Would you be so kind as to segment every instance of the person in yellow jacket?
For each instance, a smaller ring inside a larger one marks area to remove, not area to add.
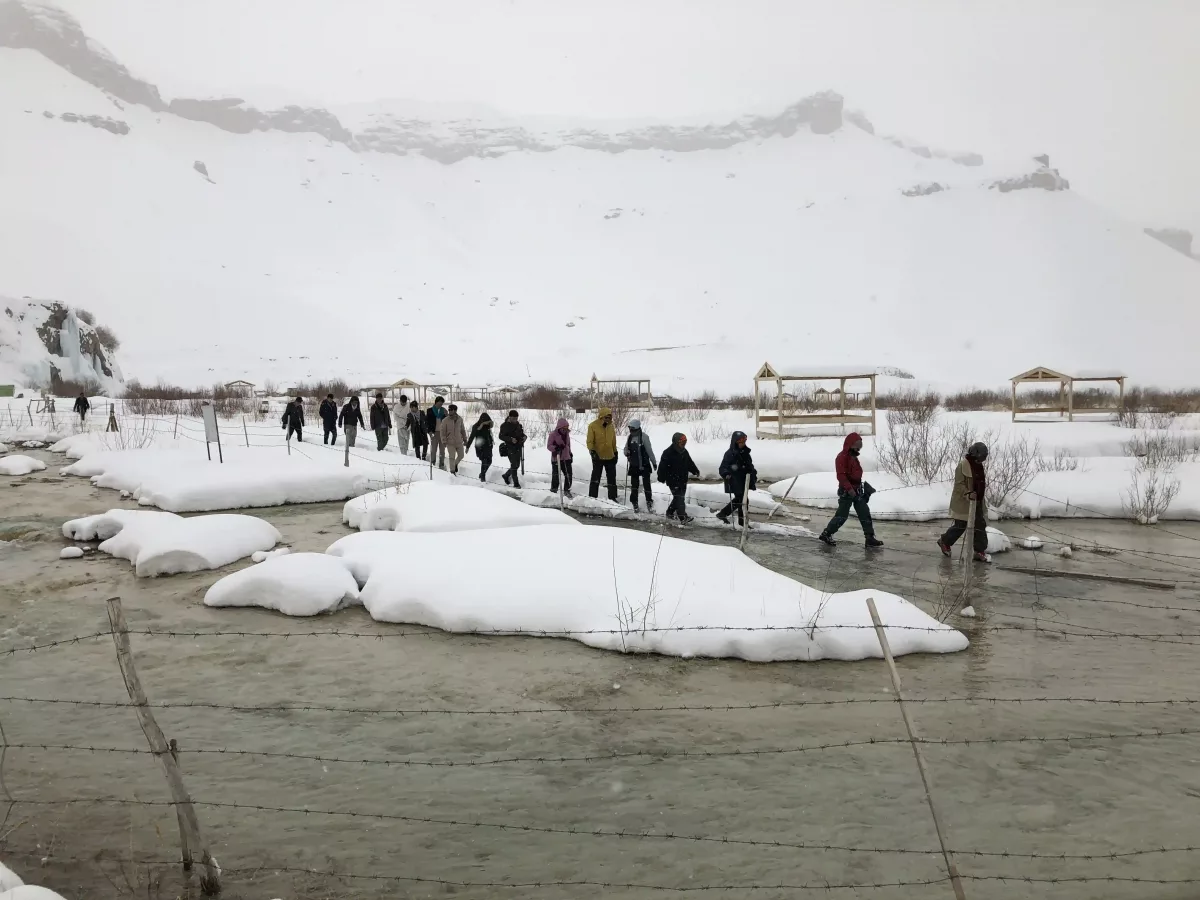
[[[586,445],[592,460],[592,471],[589,486],[589,497],[598,498],[601,473],[602,469],[606,476],[608,496],[611,501],[617,501],[618,495],[616,483],[617,447],[616,429],[613,425],[611,408],[603,407],[599,409],[597,419],[590,423],[587,429]]]

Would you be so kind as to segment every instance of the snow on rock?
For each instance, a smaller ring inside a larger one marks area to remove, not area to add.
[[[226,456],[225,464],[167,449],[138,449],[90,453],[60,471],[65,474],[89,477],[96,486],[128,491],[144,506],[154,506],[173,512],[194,512],[340,500],[355,496],[366,490],[367,479],[362,472],[337,465],[325,465],[296,455],[288,456],[272,451],[244,451],[237,457]]]
[[[269,558],[258,564],[223,577],[209,588],[203,602],[208,606],[257,606],[278,611],[291,616],[310,616],[335,611],[345,605],[359,601],[359,587],[347,566],[339,557],[318,553],[294,553],[283,556]]]
[[[0,382],[18,381],[27,384],[50,385],[54,372],[58,377],[80,382],[95,381],[106,391],[115,393],[123,387],[124,380],[112,350],[103,346],[96,328],[79,318],[75,310],[60,302],[0,297],[0,342]]]
[[[613,650],[683,656],[734,657],[757,661],[837,659],[852,660],[882,655],[864,598],[874,596],[894,653],[951,652],[967,648],[967,638],[898,596],[874,590],[828,595],[760,566],[736,550],[630,530],[541,525],[527,528],[444,533],[373,532],[350,535],[333,544],[327,553],[345,558],[365,584],[360,597],[372,617],[380,621],[424,624],[449,631],[562,632],[591,646]],[[412,562],[440,558],[470,559],[473,570],[529,572],[519,591],[503,592],[488,578],[447,579],[441,569]],[[578,578],[580,571],[595,577]]]
[[[976,618],[976,613],[972,606],[967,606],[962,609],[959,614],[960,616],[968,618]]]
[[[988,541],[987,552],[991,554],[1010,551],[1012,547],[1011,539],[1002,531],[989,525],[986,530]]]
[[[26,475],[38,471],[46,470],[46,464],[35,458],[18,454],[0,458],[0,475],[17,476]]]
[[[474,486],[452,486],[432,480],[372,492],[348,501],[343,510],[343,521],[351,527],[364,531],[382,530],[399,531],[441,532],[514,527],[543,524],[579,524],[558,509],[532,506],[495,491],[480,489]]]
[[[114,509],[105,514],[67,521],[63,526],[64,536],[78,541],[103,540],[98,549],[113,556],[131,561],[138,576],[149,576],[215,569],[250,555],[255,551],[271,549],[282,538],[273,525],[255,517],[232,514],[196,516],[188,518],[161,512]]]
[[[1,862],[0,865],[0,896],[13,888],[21,886],[24,884],[23,880]]]
[[[254,563],[260,563],[267,559],[290,554],[293,551],[288,547],[282,547],[277,549],[268,551],[257,551],[252,554],[251,558]]]
[[[1044,545],[1044,541],[1039,537],[1035,535],[1031,535],[1021,540],[1021,547],[1025,549],[1036,550],[1042,548]]]
[[[1073,551],[1072,547],[1068,545],[1064,545],[1058,550],[1058,555],[1063,558],[1068,558],[1068,559],[1073,557]]]
[[[81,558],[85,555],[83,549],[79,547],[65,547],[59,552],[60,559],[74,559]]]

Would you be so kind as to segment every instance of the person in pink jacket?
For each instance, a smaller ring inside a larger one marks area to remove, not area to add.
[[[568,497],[572,497],[571,488],[573,480],[572,463],[572,456],[569,422],[564,418],[559,418],[555,428],[548,436],[546,445],[551,454],[552,472],[551,492],[557,492],[559,488],[560,469],[563,481],[562,485],[564,494]]]

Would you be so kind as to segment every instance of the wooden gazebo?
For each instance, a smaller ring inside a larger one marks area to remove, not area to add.
[[[593,404],[593,408],[598,408],[607,397],[620,396],[627,407],[651,409],[653,405],[650,378],[622,377],[599,377],[593,372],[590,383]]]
[[[782,439],[791,435],[784,429],[789,426],[820,425],[848,425],[871,424],[871,435],[876,434],[876,378],[878,373],[867,367],[839,367],[827,368],[812,366],[777,366],[765,361],[754,377],[755,432],[757,437]],[[836,401],[836,408],[807,414],[795,408],[785,409],[785,384],[792,382],[824,382],[837,380],[839,387],[833,391],[818,387],[813,396],[824,390],[820,395],[823,401],[831,404]],[[846,382],[856,380],[869,380],[869,413],[846,411]],[[772,411],[760,408],[763,382],[774,384],[776,408]]]
[[[247,380],[242,379],[238,379],[233,381],[225,383],[222,387],[233,396],[238,396],[251,397],[256,394],[255,385]]]
[[[407,396],[409,401],[415,400],[424,407],[428,387],[407,378],[402,378],[390,384],[367,386],[363,390],[373,397],[375,393],[383,393],[389,403],[397,403],[401,395]]]
[[[1018,421],[1018,415],[1057,413],[1060,417],[1066,416],[1068,421],[1075,421],[1074,393],[1076,384],[1085,383],[1114,383],[1117,387],[1116,403],[1112,406],[1090,406],[1081,411],[1087,414],[1108,413],[1120,415],[1124,408],[1125,375],[1114,372],[1081,372],[1070,374],[1043,367],[1036,367],[1011,378],[1011,394],[1012,422]],[[1017,387],[1022,384],[1058,385],[1058,406],[1018,407]]]

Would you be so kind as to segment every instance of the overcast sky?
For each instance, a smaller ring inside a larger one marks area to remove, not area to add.
[[[694,0],[135,0],[56,0],[137,74],[157,84],[166,96],[233,94],[275,103],[285,98],[332,105],[394,97],[441,103],[483,103],[506,112],[617,118],[673,117],[775,110],[815,90],[833,88],[883,129],[940,147],[1001,156],[1047,152],[1074,187],[1142,224],[1181,224],[1200,232],[1200,12],[1200,0]]]

